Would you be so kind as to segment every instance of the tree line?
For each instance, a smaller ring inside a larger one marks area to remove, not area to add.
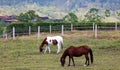
[[[107,9],[104,11],[104,16],[100,14],[99,13],[100,10],[96,8],[93,8],[89,9],[89,11],[86,11],[88,12],[84,15],[84,19],[80,21],[77,19],[79,19],[74,12],[70,12],[61,19],[64,20],[60,23],[81,23],[79,22],[84,23],[89,23],[87,24],[91,23],[95,23],[102,22],[102,18],[103,19],[106,17],[110,17],[111,15],[111,11]],[[21,13],[15,18],[19,20],[19,22],[31,23],[35,22],[36,23],[55,23],[51,20],[43,20],[38,16],[40,15],[36,14],[37,13],[33,10],[30,10],[24,13]],[[0,35],[3,33],[1,32],[5,29],[2,27],[6,27],[8,25],[6,23],[2,22],[0,22]],[[120,11],[119,11],[115,13],[118,15],[116,16],[120,17]]]
[[[96,8],[92,8],[90,9],[88,10],[90,11],[86,11],[88,12],[84,15],[84,19],[80,21],[79,20],[75,13],[74,12],[70,12],[62,18],[64,20],[61,22],[73,22],[71,23],[76,22],[87,22],[85,23],[90,22],[102,22],[103,19],[105,19],[105,17],[110,17],[111,15],[111,11],[107,9],[104,11],[104,15],[99,14],[99,12],[100,10]],[[29,11],[25,13],[21,13],[18,17],[18,19],[22,22],[53,22],[51,20],[47,20],[47,21],[40,19],[38,15],[36,14],[34,10],[29,10]],[[115,13],[118,14],[116,15],[120,17],[120,12]]]

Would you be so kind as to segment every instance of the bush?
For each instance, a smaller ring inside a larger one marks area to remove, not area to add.
[[[1,28],[2,27],[7,27],[5,26],[9,25],[9,23],[1,22],[0,23]]]
[[[3,31],[4,30],[1,26],[0,28],[0,37],[2,37]]]

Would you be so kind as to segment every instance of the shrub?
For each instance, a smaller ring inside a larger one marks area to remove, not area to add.
[[[2,37],[3,32],[3,28],[1,26],[0,28],[0,37]]]

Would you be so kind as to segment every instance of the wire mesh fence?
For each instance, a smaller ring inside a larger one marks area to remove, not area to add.
[[[103,32],[107,31],[111,31],[109,32],[114,31],[120,31],[120,24],[114,23],[116,24],[96,24],[92,23],[94,24],[76,24],[62,25],[51,25],[45,26],[47,25],[43,26],[33,26],[21,27],[15,28],[17,27],[13,27],[7,31],[5,31],[7,32],[2,35],[6,37],[6,38],[11,37],[12,37],[14,40],[16,36],[26,35],[30,36],[29,35],[33,34],[37,34],[38,36],[37,37],[39,38],[42,32],[43,34],[43,32],[46,33],[51,33],[49,34],[55,33],[53,34],[60,33],[62,35],[63,35],[67,32],[76,31],[80,31],[78,32],[83,31],[87,31],[88,33],[89,34],[90,34],[96,38],[101,35],[100,34],[99,32],[101,31],[105,31]]]

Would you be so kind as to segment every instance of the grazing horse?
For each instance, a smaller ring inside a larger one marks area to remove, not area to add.
[[[88,66],[89,64],[89,58],[88,54],[90,53],[91,63],[93,63],[93,56],[92,49],[87,46],[81,46],[77,47],[71,46],[65,50],[61,58],[60,57],[61,66],[64,66],[66,57],[69,56],[69,62],[68,66],[70,66],[71,58],[73,62],[73,66],[75,66],[74,60],[73,57],[79,57],[83,55],[85,55],[86,61],[84,66]]]
[[[43,47],[46,43],[46,48],[44,52],[44,54],[47,50],[48,48],[49,54],[51,50],[50,49],[50,45],[57,45],[58,48],[57,53],[59,53],[62,47],[63,50],[63,38],[60,36],[55,36],[51,37],[49,36],[45,38],[41,44],[39,48],[40,52],[44,51],[43,50]]]

